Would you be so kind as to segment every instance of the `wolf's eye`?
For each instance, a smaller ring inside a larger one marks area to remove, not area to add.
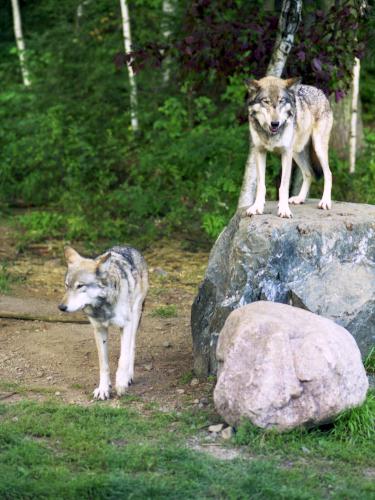
[[[262,101],[262,103],[266,104],[270,104],[270,100],[266,98],[263,98]]]
[[[281,98],[279,101],[279,104],[285,104],[286,103],[286,99],[285,98]]]
[[[86,286],[85,284],[77,284],[76,287],[76,289],[80,289]]]

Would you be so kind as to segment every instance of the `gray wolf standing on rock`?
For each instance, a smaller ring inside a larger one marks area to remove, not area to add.
[[[141,254],[134,248],[115,246],[95,259],[84,258],[71,247],[65,247],[65,256],[68,267],[65,279],[66,292],[61,303],[58,307],[61,311],[68,312],[84,311],[93,325],[99,360],[100,374],[99,386],[94,390],[94,399],[109,399],[111,386],[108,357],[108,328],[110,324],[122,328],[121,339],[121,349],[116,378],[116,391],[119,396],[123,395],[133,380],[136,333],[140,322],[144,300],[148,289],[148,275],[146,263]]]
[[[300,78],[293,78],[285,80],[270,76],[258,80],[248,81],[247,85],[249,93],[248,102],[250,132],[255,153],[257,174],[257,187],[255,203],[245,211],[247,215],[263,214],[266,190],[265,183],[266,153],[270,151],[281,154],[282,168],[282,174],[279,192],[279,201],[278,216],[288,218],[292,217],[288,202],[295,204],[304,203],[311,184],[314,167],[324,174],[324,190],[322,198],[319,203],[319,208],[326,210],[331,208],[331,197],[332,177],[328,161],[328,144],[333,121],[332,112],[328,101],[323,92],[315,87],[300,84]],[[289,198],[289,186],[293,159],[300,168],[303,176],[303,182],[299,195]]]

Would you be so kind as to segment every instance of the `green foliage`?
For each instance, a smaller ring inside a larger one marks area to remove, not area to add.
[[[84,3],[82,17],[77,19],[77,3],[72,1],[39,0],[22,4],[28,63],[33,85],[27,90],[22,87],[12,28],[10,3],[0,7],[0,75],[2,82],[0,93],[0,204],[31,209],[18,220],[25,231],[20,246],[62,236],[68,240],[86,240],[87,244],[121,243],[131,239],[140,245],[172,231],[182,234],[198,233],[200,238],[215,239],[235,211],[248,150],[249,133],[247,123],[239,124],[239,117],[245,115],[243,77],[236,74],[221,80],[214,71],[194,76],[181,72],[176,63],[170,62],[171,80],[165,85],[161,70],[147,68],[138,74],[140,134],[130,131],[129,87],[125,68],[120,69],[114,64],[115,54],[123,51],[120,6],[109,1]],[[358,162],[358,172],[350,177],[346,163],[332,156],[334,199],[375,203],[375,174],[374,133],[367,131],[368,148]],[[136,0],[130,6],[135,48],[151,44],[162,37],[161,0]],[[364,64],[365,70],[362,86],[367,117],[372,118],[373,65],[369,56]],[[281,159],[269,155],[267,163],[267,197],[276,199]],[[170,20],[170,28],[178,32],[185,4],[180,4]],[[232,20],[236,7],[231,6],[223,17]],[[322,187],[314,187],[312,195],[319,196]]]
[[[43,211],[34,211],[18,216],[17,220],[21,227],[25,232],[30,242],[39,242],[49,238],[53,238],[59,236],[64,226],[64,217],[58,213]]]

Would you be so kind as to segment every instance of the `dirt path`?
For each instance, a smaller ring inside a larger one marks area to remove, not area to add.
[[[64,319],[57,309],[63,290],[65,266],[61,258],[62,244],[55,244],[38,248],[19,257],[15,255],[11,235],[7,229],[0,231],[1,260],[8,259],[7,270],[13,281],[9,294],[0,296],[0,379],[0,400],[13,401],[24,397],[40,399],[57,397],[67,402],[89,404],[93,390],[98,382],[98,366],[96,349],[90,324],[62,323]],[[150,289],[140,330],[138,334],[135,373],[135,383],[129,390],[129,395],[142,404],[156,402],[160,408],[174,409],[191,404],[201,406],[207,404],[211,388],[210,383],[193,381],[191,373],[192,361],[190,323],[190,307],[205,268],[208,256],[205,252],[194,253],[182,250],[179,241],[165,241],[145,253],[150,273]],[[110,356],[111,374],[114,374],[119,353],[119,335],[115,328],[110,333]],[[84,320],[84,316],[76,315],[73,320]],[[115,398],[104,404],[116,404]]]

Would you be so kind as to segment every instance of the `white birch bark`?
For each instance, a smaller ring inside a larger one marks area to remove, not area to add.
[[[76,12],[76,32],[78,32],[81,24],[82,18],[84,14],[84,7],[89,4],[91,0],[83,0],[83,1],[79,3]]]
[[[138,106],[137,89],[134,71],[131,65],[130,60],[127,63],[130,91],[130,106],[131,122],[131,126],[134,132],[138,131],[139,127],[138,116]],[[120,0],[120,2],[122,17],[123,34],[125,53],[127,55],[131,52],[132,40],[131,36],[130,21],[128,7],[126,0]]]
[[[360,73],[360,62],[359,58],[355,57],[354,62],[352,80],[352,91],[351,114],[350,134],[349,147],[349,172],[354,174],[355,170],[356,160],[356,156],[358,133],[358,115],[359,95]],[[360,16],[364,16],[366,11],[368,2],[366,0],[362,0],[359,7]]]
[[[281,77],[289,53],[294,43],[294,37],[299,25],[301,18],[302,4],[302,0],[283,0],[282,8],[279,20],[277,37],[275,44],[267,70],[266,76],[270,76]],[[256,171],[255,159],[251,144],[245,168],[245,172],[238,203],[238,209],[242,209],[253,204],[255,197],[257,176]]]
[[[275,44],[267,70],[266,75],[269,76],[281,77],[283,71],[286,63],[287,58],[294,42],[294,37],[299,25],[301,18],[302,4],[302,0],[284,0],[283,3],[279,19],[277,38]]]
[[[335,150],[339,157],[348,161],[349,165],[349,172],[354,174],[356,156],[357,152],[364,147],[364,141],[363,124],[361,112],[361,100],[358,94],[359,90],[359,80],[360,66],[356,66],[356,59],[354,59],[350,89],[346,96],[337,103],[331,96],[331,105],[334,117],[334,121],[330,141],[330,145],[331,149]],[[359,17],[366,15],[367,6],[368,2],[363,0],[355,5],[359,10]],[[340,0],[324,0],[324,8],[326,11],[335,3],[336,7],[340,6]]]
[[[23,83],[25,87],[30,87],[31,83],[28,70],[26,65],[25,56],[25,44],[22,32],[22,26],[20,10],[18,0],[12,0],[12,7],[14,30],[15,36],[18,52]]]
[[[359,92],[360,70],[360,61],[357,57],[355,60],[353,69],[352,88],[351,118],[350,132],[349,151],[350,168],[349,169],[350,174],[355,172],[356,157],[357,141],[357,128],[358,108]]]
[[[163,38],[167,43],[171,34],[169,24],[169,19],[174,10],[174,6],[172,0],[163,0],[162,6],[163,14]],[[164,64],[163,79],[164,83],[168,83],[170,78],[170,68],[169,66],[170,62],[169,58],[164,59]]]

